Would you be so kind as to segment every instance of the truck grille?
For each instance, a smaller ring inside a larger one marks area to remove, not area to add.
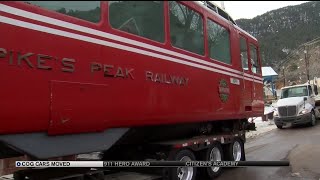
[[[296,109],[297,109],[296,106],[284,106],[282,107],[278,107],[278,111],[280,116],[283,117],[291,116],[295,116],[297,112]]]

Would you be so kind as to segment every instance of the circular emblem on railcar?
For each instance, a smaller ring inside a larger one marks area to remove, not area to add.
[[[230,90],[227,82],[225,79],[223,79],[219,81],[219,92],[220,100],[223,102],[227,102],[230,94]]]

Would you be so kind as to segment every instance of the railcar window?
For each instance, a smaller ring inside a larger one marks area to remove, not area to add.
[[[203,55],[204,53],[204,48],[203,25],[203,20],[200,14],[185,6],[181,4],[174,1],[169,1],[170,15],[170,32],[171,42],[173,46],[181,48],[198,54]]]
[[[71,16],[81,19],[96,23],[100,21],[100,12],[101,10],[100,5],[100,1],[23,1],[23,2],[41,7],[47,9]]]
[[[230,50],[230,44],[229,31],[225,28],[218,24],[208,19],[207,24],[209,25],[207,26],[208,32],[208,40],[209,50],[209,54],[211,58],[228,64],[231,64]]]
[[[244,70],[248,70],[248,58],[247,43],[245,38],[241,37],[240,38],[240,54],[242,63],[242,67]]]
[[[153,40],[160,42],[164,42],[164,6],[162,1],[109,1],[109,20],[112,27],[126,32],[147,38]]]
[[[253,45],[251,43],[250,48],[250,55],[252,67],[251,66],[252,72],[256,73],[260,73],[260,64],[258,63],[257,48]]]

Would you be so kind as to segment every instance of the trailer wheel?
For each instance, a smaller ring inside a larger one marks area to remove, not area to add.
[[[195,167],[176,167],[178,168],[173,167],[171,168],[165,168],[164,171],[164,179],[173,180],[195,180],[196,176],[197,168]],[[192,151],[185,149],[178,151],[174,151],[169,154],[168,160],[175,161],[195,161],[196,159],[194,154]]]
[[[206,161],[223,161],[223,151],[221,146],[220,143],[216,142],[217,143],[212,144],[203,155],[203,160]],[[203,175],[207,176],[211,179],[212,179],[219,176],[222,172],[222,167],[216,167],[212,166],[214,167],[201,168],[200,170],[201,170]]]
[[[238,138],[235,138],[233,142],[227,145],[226,146],[226,158],[231,161],[244,161],[245,159],[245,157],[244,144],[242,140]]]

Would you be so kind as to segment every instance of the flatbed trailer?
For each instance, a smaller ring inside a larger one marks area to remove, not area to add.
[[[232,132],[214,135],[206,135],[189,138],[158,142],[146,145],[144,145],[141,149],[145,155],[143,156],[135,156],[132,160],[151,160],[155,161],[159,160],[177,160],[179,153],[184,152],[190,152],[195,155],[184,153],[184,156],[189,158],[188,160],[211,161],[232,160],[245,161],[244,145],[245,139],[245,130],[234,133]],[[24,180],[28,179],[33,180],[81,180],[89,179],[96,180],[105,180],[109,179],[114,180],[130,179],[141,180],[149,180],[170,179],[173,171],[176,171],[180,168],[168,167],[152,167],[146,168],[142,167],[98,168],[73,168],[70,167],[66,168],[36,168],[17,171],[12,175],[1,177],[3,179]],[[86,158],[78,159],[76,160],[99,160],[99,156],[95,153],[93,159],[88,154]],[[181,176],[190,169],[190,167],[181,167]],[[198,168],[198,176],[204,176],[203,170],[208,168]],[[234,146],[235,141],[239,146],[238,151],[230,151]],[[213,176],[218,176],[223,168],[219,167]],[[209,157],[208,154],[210,151],[221,157]],[[196,168],[192,168],[193,173],[197,173]],[[128,160],[130,157],[124,156],[123,159]],[[123,155],[126,155],[122,152],[116,152]],[[211,150],[216,148],[216,152]]]

